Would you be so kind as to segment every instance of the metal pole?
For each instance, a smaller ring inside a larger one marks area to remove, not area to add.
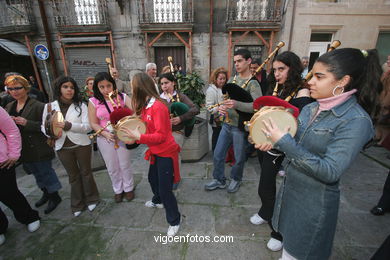
[[[47,61],[43,61],[45,73],[47,78],[49,93],[49,100],[50,102],[53,98],[53,94],[52,90],[51,83],[47,67],[46,62]]]

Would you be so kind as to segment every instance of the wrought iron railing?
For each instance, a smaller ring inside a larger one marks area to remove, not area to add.
[[[51,0],[53,9],[53,13],[56,26],[60,29],[68,27],[89,26],[97,26],[101,25],[105,26],[109,24],[108,17],[107,0]]]
[[[27,31],[27,32],[35,28],[35,20],[32,11],[32,4],[30,0],[0,0],[0,33],[11,33]]]
[[[227,19],[227,23],[244,22],[280,22],[282,17],[282,10],[283,0],[228,0]]]
[[[151,24],[156,23],[156,24],[179,23],[193,23],[193,0],[138,0],[139,20],[140,24]]]

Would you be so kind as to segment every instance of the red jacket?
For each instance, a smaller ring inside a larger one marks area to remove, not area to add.
[[[179,145],[175,141],[171,129],[171,125],[169,113],[167,106],[160,101],[152,98],[145,109],[143,109],[141,115],[141,119],[145,122],[147,126],[146,133],[141,135],[140,139],[138,143],[146,144],[149,148],[145,154],[145,159],[150,161],[151,164],[154,164],[154,156],[152,155],[157,155],[161,157],[167,157],[172,158],[173,162],[174,174],[174,183],[180,181],[180,176],[178,156],[180,149]]]

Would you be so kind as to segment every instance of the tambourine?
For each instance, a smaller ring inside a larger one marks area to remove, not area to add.
[[[64,122],[64,118],[62,113],[59,111],[52,110],[46,117],[45,124],[45,130],[47,135],[51,137],[56,139],[60,137],[60,135],[62,132],[62,128],[58,127],[55,126],[56,123]]]
[[[278,106],[265,106],[254,114],[250,121],[245,123],[247,130],[249,130],[249,142],[256,144],[273,143],[270,139],[266,137],[262,129],[265,129],[265,124],[264,126],[263,120],[268,122],[271,117],[273,121],[279,129],[284,129],[289,128],[289,132],[291,136],[295,136],[297,129],[297,122],[296,118],[292,115],[291,110],[284,107]]]
[[[118,137],[118,139],[124,142],[130,142],[134,141],[134,140],[125,135],[124,129],[128,129],[135,130],[139,125],[139,130],[141,134],[145,134],[146,132],[146,126],[145,122],[140,119],[139,117],[133,116],[127,116],[125,117],[124,117],[118,121],[114,128],[116,136]]]

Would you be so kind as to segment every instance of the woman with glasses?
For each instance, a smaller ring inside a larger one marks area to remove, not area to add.
[[[53,149],[47,143],[47,137],[41,131],[42,117],[44,104],[36,100],[29,97],[28,93],[31,87],[26,79],[22,76],[16,75],[6,77],[5,84],[10,94],[15,100],[7,105],[6,109],[18,127],[22,137],[22,145],[21,160],[24,164],[24,168],[33,174],[36,180],[38,187],[42,190],[43,194],[41,198],[34,204],[37,208],[48,202],[48,205],[44,212],[48,214],[54,210],[62,200],[58,193],[62,186],[58,179],[56,173],[52,167],[51,161],[55,156]]]

